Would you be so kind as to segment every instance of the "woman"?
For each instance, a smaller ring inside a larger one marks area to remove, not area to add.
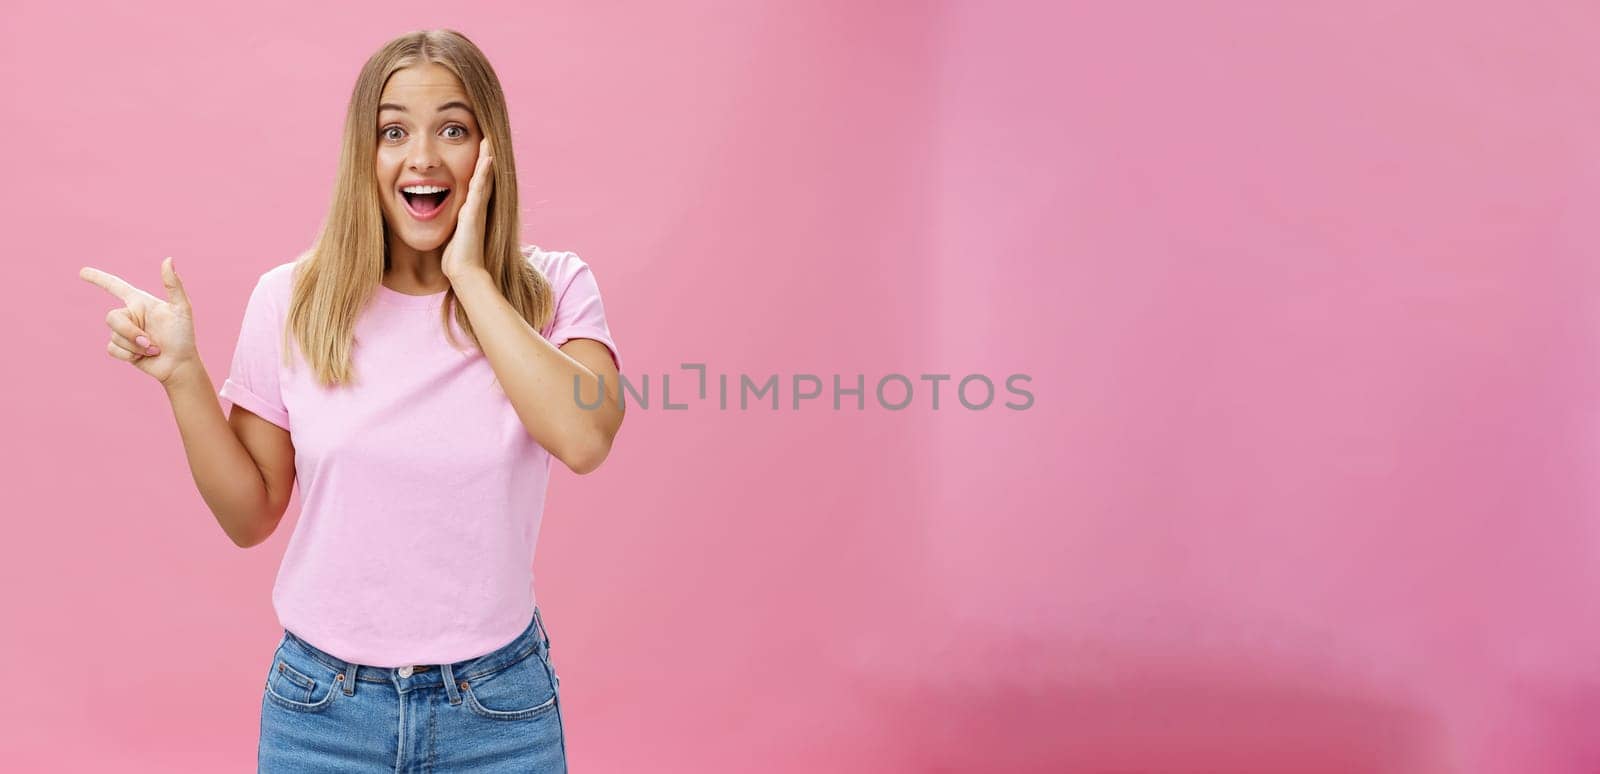
[[[273,589],[274,608],[284,631],[265,679],[258,755],[260,771],[565,771],[565,744],[550,641],[534,598],[532,565],[552,455],[580,475],[602,463],[622,422],[617,357],[593,273],[575,254],[521,246],[516,179],[505,99],[494,71],[476,46],[455,31],[409,33],[386,44],[362,68],[348,107],[339,172],[329,214],[311,250],[262,274],[248,301],[232,366],[219,394],[233,405],[225,421],[195,346],[190,302],[170,258],[161,265],[167,302],[90,267],[80,273],[126,302],[108,315],[109,353],[161,381],[170,397],[198,489],[225,532],[240,547],[256,546],[273,534],[298,476],[303,505]]]

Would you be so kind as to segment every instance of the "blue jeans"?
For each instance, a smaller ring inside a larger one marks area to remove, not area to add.
[[[286,630],[275,652],[263,693],[258,750],[258,771],[269,774],[323,772],[512,772],[542,774],[568,771],[558,696],[559,680],[549,658],[550,642],[536,606],[529,624],[513,641],[489,654],[451,664],[390,668],[351,664],[318,649]]]

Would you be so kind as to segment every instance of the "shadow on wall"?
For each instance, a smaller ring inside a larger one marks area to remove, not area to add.
[[[1164,655],[1140,659],[1134,654],[1098,655],[1073,667],[1067,648],[1056,647],[1054,658],[1070,661],[1054,670],[1026,670],[1015,664],[998,666],[1033,681],[1026,685],[1001,674],[963,682],[887,684],[861,674],[866,700],[886,703],[877,709],[896,723],[885,735],[900,744],[906,771],[1109,772],[1383,772],[1427,774],[1452,770],[1440,723],[1395,694],[1325,669],[1290,668],[1244,654],[1183,660]],[[1067,677],[1047,682],[1037,676],[1052,671]],[[950,658],[953,667],[965,659]]]
[[[1512,680],[1493,703],[1497,714],[1487,726],[1494,731],[1493,738],[1484,741],[1478,754],[1496,761],[1515,762],[1517,769],[1506,767],[1504,771],[1536,771],[1542,774],[1591,774],[1600,770],[1600,720],[1600,688],[1587,664],[1570,664],[1570,672],[1563,674],[1524,675]]]

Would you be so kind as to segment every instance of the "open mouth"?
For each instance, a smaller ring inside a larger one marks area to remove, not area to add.
[[[419,220],[429,220],[440,212],[452,191],[448,189],[437,193],[409,193],[401,190],[401,195],[407,209],[411,215]]]

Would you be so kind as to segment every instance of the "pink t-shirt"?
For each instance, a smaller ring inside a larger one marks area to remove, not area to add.
[[[317,385],[291,336],[295,357],[289,369],[280,364],[279,334],[291,299],[293,260],[264,272],[249,298],[230,372],[219,393],[222,398],[291,432],[301,507],[271,594],[280,625],[315,646],[346,661],[381,667],[451,663],[488,653],[512,641],[530,623],[534,602],[533,562],[552,457],[527,433],[486,359],[456,327],[457,340],[471,352],[456,351],[445,337],[439,311],[446,293],[415,297],[382,287],[357,322],[353,363],[357,384],[330,390]],[[575,337],[601,341],[619,364],[593,272],[575,253],[544,251],[530,244],[523,252],[549,279],[556,301],[555,319],[540,333],[556,347]]]

